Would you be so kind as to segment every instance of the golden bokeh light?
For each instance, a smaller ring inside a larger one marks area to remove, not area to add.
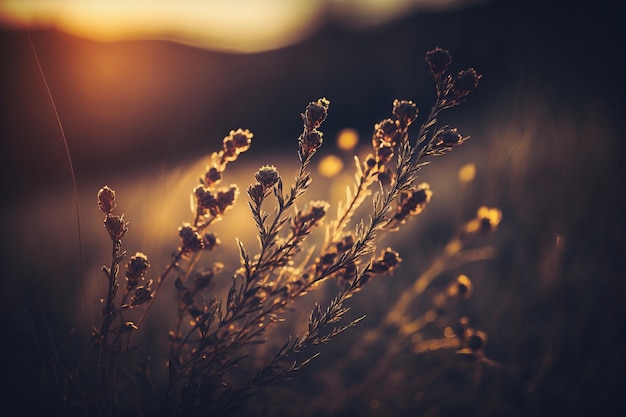
[[[470,182],[474,180],[476,175],[476,165],[473,163],[469,163],[464,165],[459,169],[458,173],[459,181],[462,183],[466,183]]]
[[[342,160],[338,157],[334,155],[327,155],[321,159],[318,165],[318,173],[324,177],[331,178],[335,176],[340,173],[343,168],[343,164]]]
[[[354,149],[359,142],[359,137],[358,133],[355,129],[347,128],[342,130],[338,133],[336,142],[339,149],[346,151]]]

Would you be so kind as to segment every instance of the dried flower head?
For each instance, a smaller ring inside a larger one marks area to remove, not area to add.
[[[265,191],[266,190],[272,187],[277,183],[280,178],[279,173],[275,166],[266,165],[260,168],[255,175],[255,178]]]
[[[457,98],[462,98],[472,93],[478,86],[478,82],[481,77],[474,68],[467,69],[469,70],[460,71],[454,80],[452,86],[452,90],[455,94]]]
[[[371,265],[371,272],[375,274],[379,274],[391,271],[394,268],[402,261],[398,253],[390,248],[386,248],[386,249],[382,251],[380,257],[373,261]]]
[[[315,129],[310,131],[302,133],[299,138],[299,144],[302,155],[309,155],[316,151],[323,143],[323,133]]]
[[[403,222],[408,215],[416,215],[422,212],[425,207],[430,201],[432,194],[429,184],[425,183],[422,183],[417,186],[415,190],[404,191],[400,193],[399,201],[394,219],[397,222]]]
[[[375,148],[379,146],[380,141],[382,141],[392,145],[395,145],[399,131],[398,132],[398,127],[395,121],[391,119],[386,119],[374,125],[374,135],[373,144]]]
[[[131,307],[135,307],[145,303],[151,300],[153,296],[152,291],[150,287],[152,283],[152,279],[144,286],[137,287],[131,299]]]
[[[203,245],[204,249],[211,250],[212,250],[217,246],[221,244],[220,240],[219,239],[215,234],[211,233],[205,233],[203,237]]]
[[[376,156],[379,163],[384,164],[388,163],[393,157],[394,153],[394,149],[390,143],[385,142],[381,142],[381,143],[376,152]]]
[[[239,192],[237,186],[233,184],[229,187],[223,187],[215,193],[214,191],[201,185],[197,186],[194,191],[194,195],[196,196],[198,214],[205,215],[209,214],[215,217],[223,215],[225,211],[233,205]]]
[[[427,52],[425,58],[429,66],[430,72],[437,78],[442,76],[447,70],[452,61],[450,53],[438,47],[433,50]]]
[[[244,130],[240,128],[235,131],[230,131],[229,137],[231,138],[237,153],[241,153],[246,151],[250,148],[253,135],[248,129]]]
[[[104,225],[109,235],[113,241],[120,241],[125,235],[128,230],[127,225],[122,216],[107,214],[104,221]]]
[[[310,102],[305,111],[302,115],[303,122],[306,130],[314,130],[320,127],[326,118],[327,117],[330,101],[325,98],[321,98],[314,102]]]
[[[393,107],[392,114],[396,117],[401,128],[405,128],[411,124],[418,116],[418,109],[416,105],[411,101],[403,100],[399,100],[395,99],[393,103]]]
[[[135,255],[130,258],[126,266],[126,272],[127,288],[131,289],[136,287],[147,271],[150,265],[150,264],[146,255],[138,251]]]
[[[462,135],[459,134],[456,128],[446,129],[440,132],[435,138],[435,143],[446,146],[452,146],[460,143],[463,139]]]
[[[248,129],[242,129],[240,128],[236,130],[231,130],[228,136],[223,139],[222,163],[236,160],[239,154],[249,149],[253,135]]]
[[[194,252],[203,249],[204,245],[202,237],[199,235],[194,227],[187,223],[184,223],[179,229],[179,236],[181,239],[181,249],[183,253],[190,252]]]
[[[255,183],[257,184],[252,184],[248,186],[247,193],[251,200],[257,205],[258,205],[262,202],[266,195],[266,191],[260,183]]]
[[[106,185],[98,191],[98,206],[102,212],[106,214],[110,214],[116,206],[114,202],[115,198],[115,191]]]
[[[204,184],[208,187],[218,184],[221,181],[222,177],[222,171],[216,166],[210,166],[212,167],[208,168],[204,178]]]
[[[306,210],[304,211],[300,211],[296,216],[295,222],[298,224],[304,224],[305,222],[309,222],[313,225],[319,225],[321,221],[325,215],[330,205],[324,201],[310,201]]]

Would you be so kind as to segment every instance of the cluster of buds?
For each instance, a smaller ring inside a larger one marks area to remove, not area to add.
[[[369,270],[361,277],[360,286],[364,285],[368,282],[375,276],[387,273],[391,273],[398,265],[402,260],[399,255],[399,253],[388,247],[381,252],[380,256],[371,262]]]
[[[219,218],[223,215],[225,211],[233,205],[239,192],[238,187],[233,185],[216,190],[216,186],[221,182],[225,168],[228,162],[236,160],[240,153],[247,151],[250,147],[253,135],[249,130],[239,129],[230,131],[229,135],[223,139],[223,149],[219,152],[213,154],[212,162],[207,168],[204,176],[200,180],[200,185],[195,188],[192,197],[192,210],[198,218],[211,216],[215,218]]]
[[[385,168],[385,164],[389,163],[393,158],[397,151],[399,144],[407,139],[406,134],[406,130],[411,123],[417,118],[418,110],[415,104],[409,100],[394,100],[392,113],[394,117],[385,119],[374,125],[374,130],[372,138],[373,153],[369,154],[366,158],[364,164],[364,171],[369,175],[377,175],[379,181],[384,185],[392,183],[393,179],[393,174],[391,170]]]
[[[454,107],[475,90],[481,77],[474,68],[460,71],[455,77],[447,73],[448,69],[452,61],[450,53],[446,50],[440,48],[436,48],[426,53],[426,58],[430,71],[436,82],[438,96],[442,98],[441,109]]]
[[[236,160],[239,154],[246,151],[250,148],[251,142],[253,135],[248,129],[240,129],[230,131],[229,135],[223,139],[223,149],[220,153],[222,164]]]
[[[150,264],[146,255],[138,251],[135,255],[130,258],[126,266],[126,272],[125,276],[126,280],[126,289],[127,293],[132,292],[130,307],[135,307],[144,303],[152,299],[153,293],[151,286],[153,281],[149,280],[142,285],[138,284],[144,281],[144,277]]]
[[[321,225],[323,219],[330,205],[324,201],[310,201],[306,210],[299,210],[292,221],[291,227],[295,235],[299,231],[305,229],[311,229],[312,227]]]
[[[299,138],[299,156],[302,161],[307,161],[323,143],[323,136],[322,132],[318,130],[327,117],[330,101],[325,98],[321,98],[314,102],[310,102],[302,115],[302,118],[304,127],[303,132]]]
[[[204,241],[201,235],[197,232],[197,228],[187,223],[183,223],[183,225],[179,229],[179,236],[181,240],[181,244],[180,249],[183,253],[196,252],[200,250],[204,249]]]
[[[130,307],[136,307],[145,303],[149,301],[153,298],[153,291],[151,287],[153,281],[149,280],[145,285],[137,287],[134,292],[131,298]]]
[[[370,271],[375,274],[380,274],[392,271],[401,261],[398,253],[390,248],[386,248],[386,249],[382,251],[380,257],[375,259],[371,264]]]
[[[459,145],[466,141],[470,137],[463,137],[456,128],[447,128],[447,127],[437,131],[435,134],[427,152],[428,155],[441,155],[451,150],[455,146]]]
[[[252,184],[248,187],[247,193],[250,198],[258,207],[264,199],[268,196],[272,188],[281,180],[280,175],[275,166],[266,165],[260,168],[255,175],[256,183]]]
[[[98,207],[105,215],[104,226],[113,242],[119,242],[125,235],[128,230],[127,224],[122,216],[111,214],[116,207],[115,200],[115,191],[106,185],[100,189],[98,193]]]
[[[316,272],[319,273],[325,270],[334,264],[337,257],[351,249],[354,245],[355,241],[353,235],[346,235],[328,249],[330,250],[317,258],[315,263],[316,267]],[[356,272],[357,264],[353,261],[339,271],[334,275],[337,280],[341,282],[348,282],[352,280]]]
[[[233,184],[229,187],[223,187],[216,191],[211,187],[200,185],[195,188],[194,193],[196,204],[196,214],[199,216],[212,216],[216,218],[220,217],[234,204],[239,192],[237,185]]]
[[[126,266],[126,272],[125,277],[127,282],[126,286],[127,290],[131,290],[137,287],[140,281],[142,281],[144,276],[149,268],[150,264],[146,255],[138,251],[135,255],[130,258]]]
[[[401,192],[399,198],[398,204],[396,209],[396,213],[392,219],[389,227],[395,227],[405,222],[407,217],[411,215],[419,215],[430,201],[432,194],[429,184],[425,183],[421,183],[414,189]]]

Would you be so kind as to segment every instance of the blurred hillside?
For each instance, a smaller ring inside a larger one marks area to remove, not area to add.
[[[365,326],[375,326],[381,315],[444,245],[456,226],[483,204],[502,208],[503,224],[491,242],[498,250],[494,259],[469,268],[476,288],[467,312],[475,323],[490,334],[486,354],[507,370],[490,374],[470,392],[456,374],[427,379],[424,370],[432,370],[431,356],[403,358],[395,367],[415,373],[415,386],[405,383],[406,392],[385,390],[384,379],[335,411],[336,415],[623,415],[626,411],[620,392],[626,384],[624,255],[626,151],[622,137],[626,90],[625,8],[621,1],[557,2],[501,0],[446,13],[420,12],[376,29],[354,29],[329,21],[306,41],[274,51],[252,54],[223,54],[162,41],[92,42],[52,30],[33,31],[32,38],[64,126],[75,169],[83,212],[95,209],[95,193],[101,184],[126,181],[121,189],[146,191],[143,195],[158,196],[161,190],[175,190],[170,172],[195,182],[195,174],[179,170],[216,148],[230,129],[247,128],[255,133],[254,145],[241,161],[246,176],[259,165],[295,156],[297,136],[301,129],[300,114],[307,102],[324,96],[332,100],[323,153],[339,153],[332,140],[342,128],[355,128],[366,146],[374,123],[389,116],[393,98],[413,100],[427,114],[434,96],[423,54],[438,45],[451,51],[454,71],[474,66],[483,77],[479,88],[466,104],[444,115],[442,119],[472,139],[422,171],[419,179],[431,183],[435,192],[432,204],[397,241],[404,262],[391,283],[378,282],[354,300],[355,315],[369,313]],[[47,94],[25,31],[0,31],[0,91],[3,107],[0,118],[2,181],[2,296],[5,306],[31,306],[37,289],[49,310],[68,308],[62,294],[72,294],[78,269],[75,253],[75,212],[67,157]],[[291,397],[306,401],[326,395],[312,368],[290,385],[299,395],[279,390],[273,393],[277,412],[293,411]],[[471,187],[461,192],[456,181],[457,169],[470,161],[477,165],[477,176]],[[359,336],[359,326],[323,349],[323,356],[338,354]],[[104,252],[86,239],[86,263],[97,269]],[[124,208],[136,231],[142,230],[140,201]],[[2,380],[3,400],[19,394],[20,382],[12,386],[8,376]],[[68,311],[60,313],[58,333],[66,332]],[[413,399],[417,389],[424,390],[426,403]]]

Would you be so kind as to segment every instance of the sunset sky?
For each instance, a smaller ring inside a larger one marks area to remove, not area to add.
[[[248,0],[223,0],[175,2],[170,0],[142,1],[57,0],[51,1],[23,0],[5,0],[0,3],[0,21],[9,26],[20,26],[25,22],[34,27],[54,27],[72,34],[96,40],[106,41],[128,39],[166,39],[213,49],[240,52],[250,52],[274,49],[300,40],[312,32],[326,15],[351,26],[369,26],[384,23],[415,9],[430,10],[447,10],[481,2],[486,0],[269,0],[262,1]]]

